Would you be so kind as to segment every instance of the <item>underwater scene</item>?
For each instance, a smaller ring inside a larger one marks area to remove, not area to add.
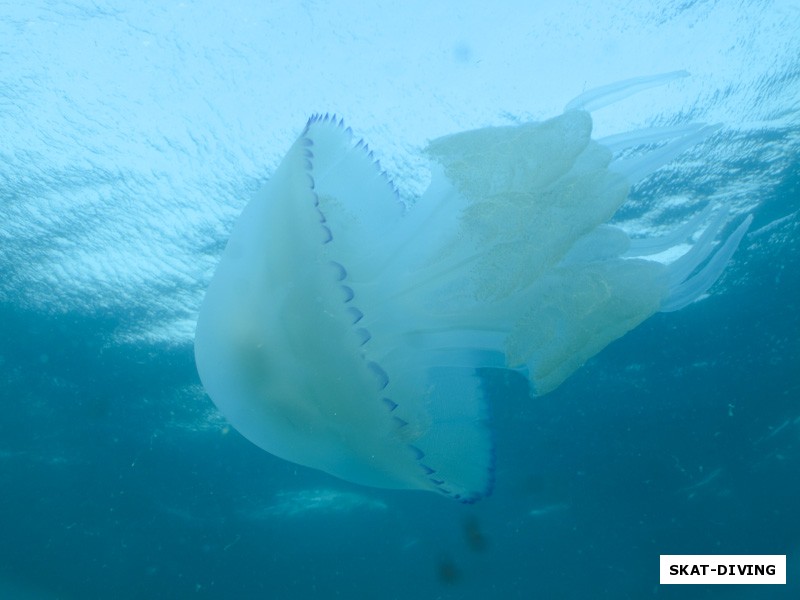
[[[129,598],[731,599],[796,598],[800,585],[800,1],[522,2],[182,1],[41,0],[0,4],[0,598],[55,600]],[[786,584],[756,584],[740,574],[715,583],[663,584],[661,555],[785,555]]]

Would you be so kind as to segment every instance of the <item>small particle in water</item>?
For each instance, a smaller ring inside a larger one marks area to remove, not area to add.
[[[448,557],[441,557],[437,565],[437,574],[441,582],[448,584],[454,584],[461,578],[461,572],[452,560]]]
[[[473,516],[468,516],[463,523],[463,530],[468,547],[475,552],[481,552],[487,549],[488,544],[488,540],[481,530],[480,525],[477,518]]]
[[[467,43],[463,42],[458,42],[453,48],[453,55],[454,59],[458,62],[465,63],[470,62],[472,55],[472,49]]]

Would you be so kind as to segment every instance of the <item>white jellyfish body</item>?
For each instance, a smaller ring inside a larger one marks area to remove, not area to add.
[[[722,244],[715,244],[726,214],[707,212],[671,237],[632,243],[624,231],[607,223],[627,197],[630,185],[708,135],[709,129],[696,126],[639,132],[607,142],[627,146],[665,138],[669,142],[639,160],[614,161],[610,148],[591,139],[591,116],[584,110],[684,74],[676,73],[624,82],[577,97],[562,115],[544,122],[464,132],[433,140],[427,149],[433,175],[429,190],[407,211],[398,200],[396,190],[365,147],[335,117],[312,117],[261,194],[248,204],[236,224],[201,308],[195,346],[198,371],[206,390],[228,420],[249,440],[275,455],[368,486],[432,490],[469,503],[489,493],[493,482],[493,448],[478,368],[513,368],[527,375],[536,394],[551,391],[594,354],[656,312],[675,310],[695,300],[716,280],[747,229],[749,217]],[[708,219],[711,223],[683,257],[666,265],[647,256],[688,240]]]

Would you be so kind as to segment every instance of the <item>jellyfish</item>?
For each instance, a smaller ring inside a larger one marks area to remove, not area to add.
[[[425,151],[432,172],[429,188],[407,207],[370,150],[334,115],[313,115],[262,191],[248,203],[235,225],[201,306],[195,338],[196,365],[204,388],[224,416],[245,438],[276,456],[360,484],[384,488],[430,490],[468,504],[490,494],[494,479],[494,449],[480,369],[512,369],[526,376],[535,395],[550,392],[591,357],[655,313],[678,310],[699,298],[717,279],[751,223],[749,216],[725,239],[717,240],[728,217],[725,210],[706,209],[670,235],[652,239],[634,239],[609,221],[626,200],[630,187],[715,130],[697,124],[633,132],[602,142],[593,141],[590,111],[630,94],[686,75],[677,72],[625,81],[582,94],[568,104],[564,113],[546,121],[456,133],[432,140]],[[616,158],[613,151],[647,144],[655,148],[634,158]],[[683,255],[669,263],[654,258],[660,251],[688,246]]]

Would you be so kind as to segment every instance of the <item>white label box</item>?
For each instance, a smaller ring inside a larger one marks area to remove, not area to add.
[[[660,555],[660,584],[786,584],[786,555]]]

